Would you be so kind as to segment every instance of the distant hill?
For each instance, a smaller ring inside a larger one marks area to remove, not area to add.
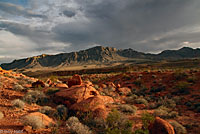
[[[116,50],[118,49],[111,47],[107,47],[98,46],[84,50],[78,51],[80,52],[63,53],[55,55],[45,55],[45,54],[28,58],[16,60],[10,63],[7,63],[1,64],[1,67],[8,70],[13,69],[26,69],[30,68],[55,67],[67,67],[65,66],[80,64],[78,65],[91,64],[101,64],[115,62],[120,62],[124,61],[124,62],[136,59],[149,59],[153,60],[170,59],[177,59],[196,58],[200,58],[200,49],[193,49],[188,47],[184,47],[178,50],[166,50],[158,54],[148,54],[140,52],[138,52],[130,48],[128,49],[124,49]]]

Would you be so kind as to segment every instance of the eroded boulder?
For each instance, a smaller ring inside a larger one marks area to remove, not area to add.
[[[149,126],[149,134],[175,134],[174,128],[173,128],[171,124],[164,120],[159,117],[156,117],[154,123]]]

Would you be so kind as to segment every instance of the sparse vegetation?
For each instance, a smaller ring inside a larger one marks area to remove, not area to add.
[[[154,116],[153,116],[147,112],[144,112],[142,115],[141,120],[142,118],[142,123],[143,125],[141,129],[137,129],[134,133],[135,134],[149,134],[149,132],[148,128],[149,124],[154,122],[155,119]]]
[[[129,120],[123,115],[118,111],[117,110],[113,110],[113,111],[109,113],[108,117],[106,119],[106,134],[131,134],[132,132],[132,122]]]
[[[147,106],[148,105],[148,101],[146,99],[142,98],[138,98],[133,101],[137,104],[143,104]]]
[[[16,82],[12,89],[16,91],[23,91],[24,89],[25,88],[21,85],[17,83]]]
[[[32,126],[33,129],[37,129],[44,128],[43,121],[42,123],[42,118],[41,118],[38,116],[26,116],[22,118],[22,121],[25,126],[28,126],[26,125]]]
[[[68,115],[68,111],[67,107],[66,107],[63,105],[58,105],[56,108],[57,112],[55,116],[60,120],[66,120],[66,119]]]
[[[29,91],[24,95],[23,100],[28,103],[30,104],[35,103],[41,105],[46,104],[48,102],[48,98],[47,97],[43,92],[39,91],[31,91],[33,90]]]
[[[25,104],[24,101],[23,101],[19,99],[16,99],[11,102],[14,108],[15,107],[23,109]]]
[[[173,127],[175,131],[176,134],[187,134],[186,128],[179,123],[175,121],[170,121],[170,123]]]
[[[76,117],[71,117],[66,121],[66,125],[70,132],[70,133],[75,134],[92,134],[92,131],[86,126],[81,123],[80,122],[78,118]]]
[[[54,115],[52,114],[56,111],[54,109],[48,106],[44,106],[38,110],[40,111],[38,112],[45,114],[49,116],[50,115]]]
[[[137,107],[126,104],[122,104],[124,105],[119,105],[119,107],[118,107],[120,111],[124,112],[125,113],[130,113],[135,114],[137,110]]]

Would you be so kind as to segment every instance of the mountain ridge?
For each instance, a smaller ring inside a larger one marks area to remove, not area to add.
[[[164,59],[167,60],[174,59],[195,58],[200,58],[200,50],[199,48],[195,49],[188,47],[184,47],[180,49],[176,50],[165,50],[158,54],[154,54],[139,52],[134,50],[130,48],[126,49],[117,49],[113,47],[96,46],[85,50],[81,50],[77,52],[63,53],[52,55],[44,54],[27,58],[16,60],[10,63],[5,63],[1,64],[1,67],[8,70],[13,69],[20,69],[25,68],[25,69],[38,67],[39,68],[45,67],[49,67],[68,66],[74,64],[74,65],[79,64],[85,64],[94,63],[92,64],[101,63],[106,63],[122,61],[138,59],[143,59],[160,60]]]

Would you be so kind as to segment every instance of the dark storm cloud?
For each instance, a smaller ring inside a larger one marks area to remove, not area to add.
[[[64,15],[68,17],[72,17],[76,15],[77,14],[73,11],[68,10],[64,10],[63,13]]]
[[[10,3],[0,2],[0,10],[7,13],[14,15],[16,15],[28,17],[35,17],[42,18],[46,18],[46,16],[40,14],[36,14],[28,10],[27,10],[23,7],[19,5],[12,4]]]
[[[170,46],[166,45],[165,49],[176,48],[178,44],[182,40],[181,38],[187,39],[187,34],[181,37],[176,40],[170,41],[170,39],[163,42],[161,40],[159,44],[154,44],[153,39],[154,37],[159,36],[168,32],[175,29],[179,29],[199,24],[200,20],[199,13],[200,15],[200,1],[198,0],[136,0],[101,0],[97,1],[89,0],[74,0],[80,5],[80,9],[89,20],[88,22],[84,22],[66,23],[54,27],[53,30],[57,35],[56,39],[68,42],[72,42],[73,46],[81,48],[88,44],[96,43],[97,44],[108,45],[120,48],[125,48],[130,47],[142,51],[152,51],[157,50],[158,46],[171,42],[174,42]],[[152,41],[142,44],[137,42],[147,39],[151,39],[152,37]]]

